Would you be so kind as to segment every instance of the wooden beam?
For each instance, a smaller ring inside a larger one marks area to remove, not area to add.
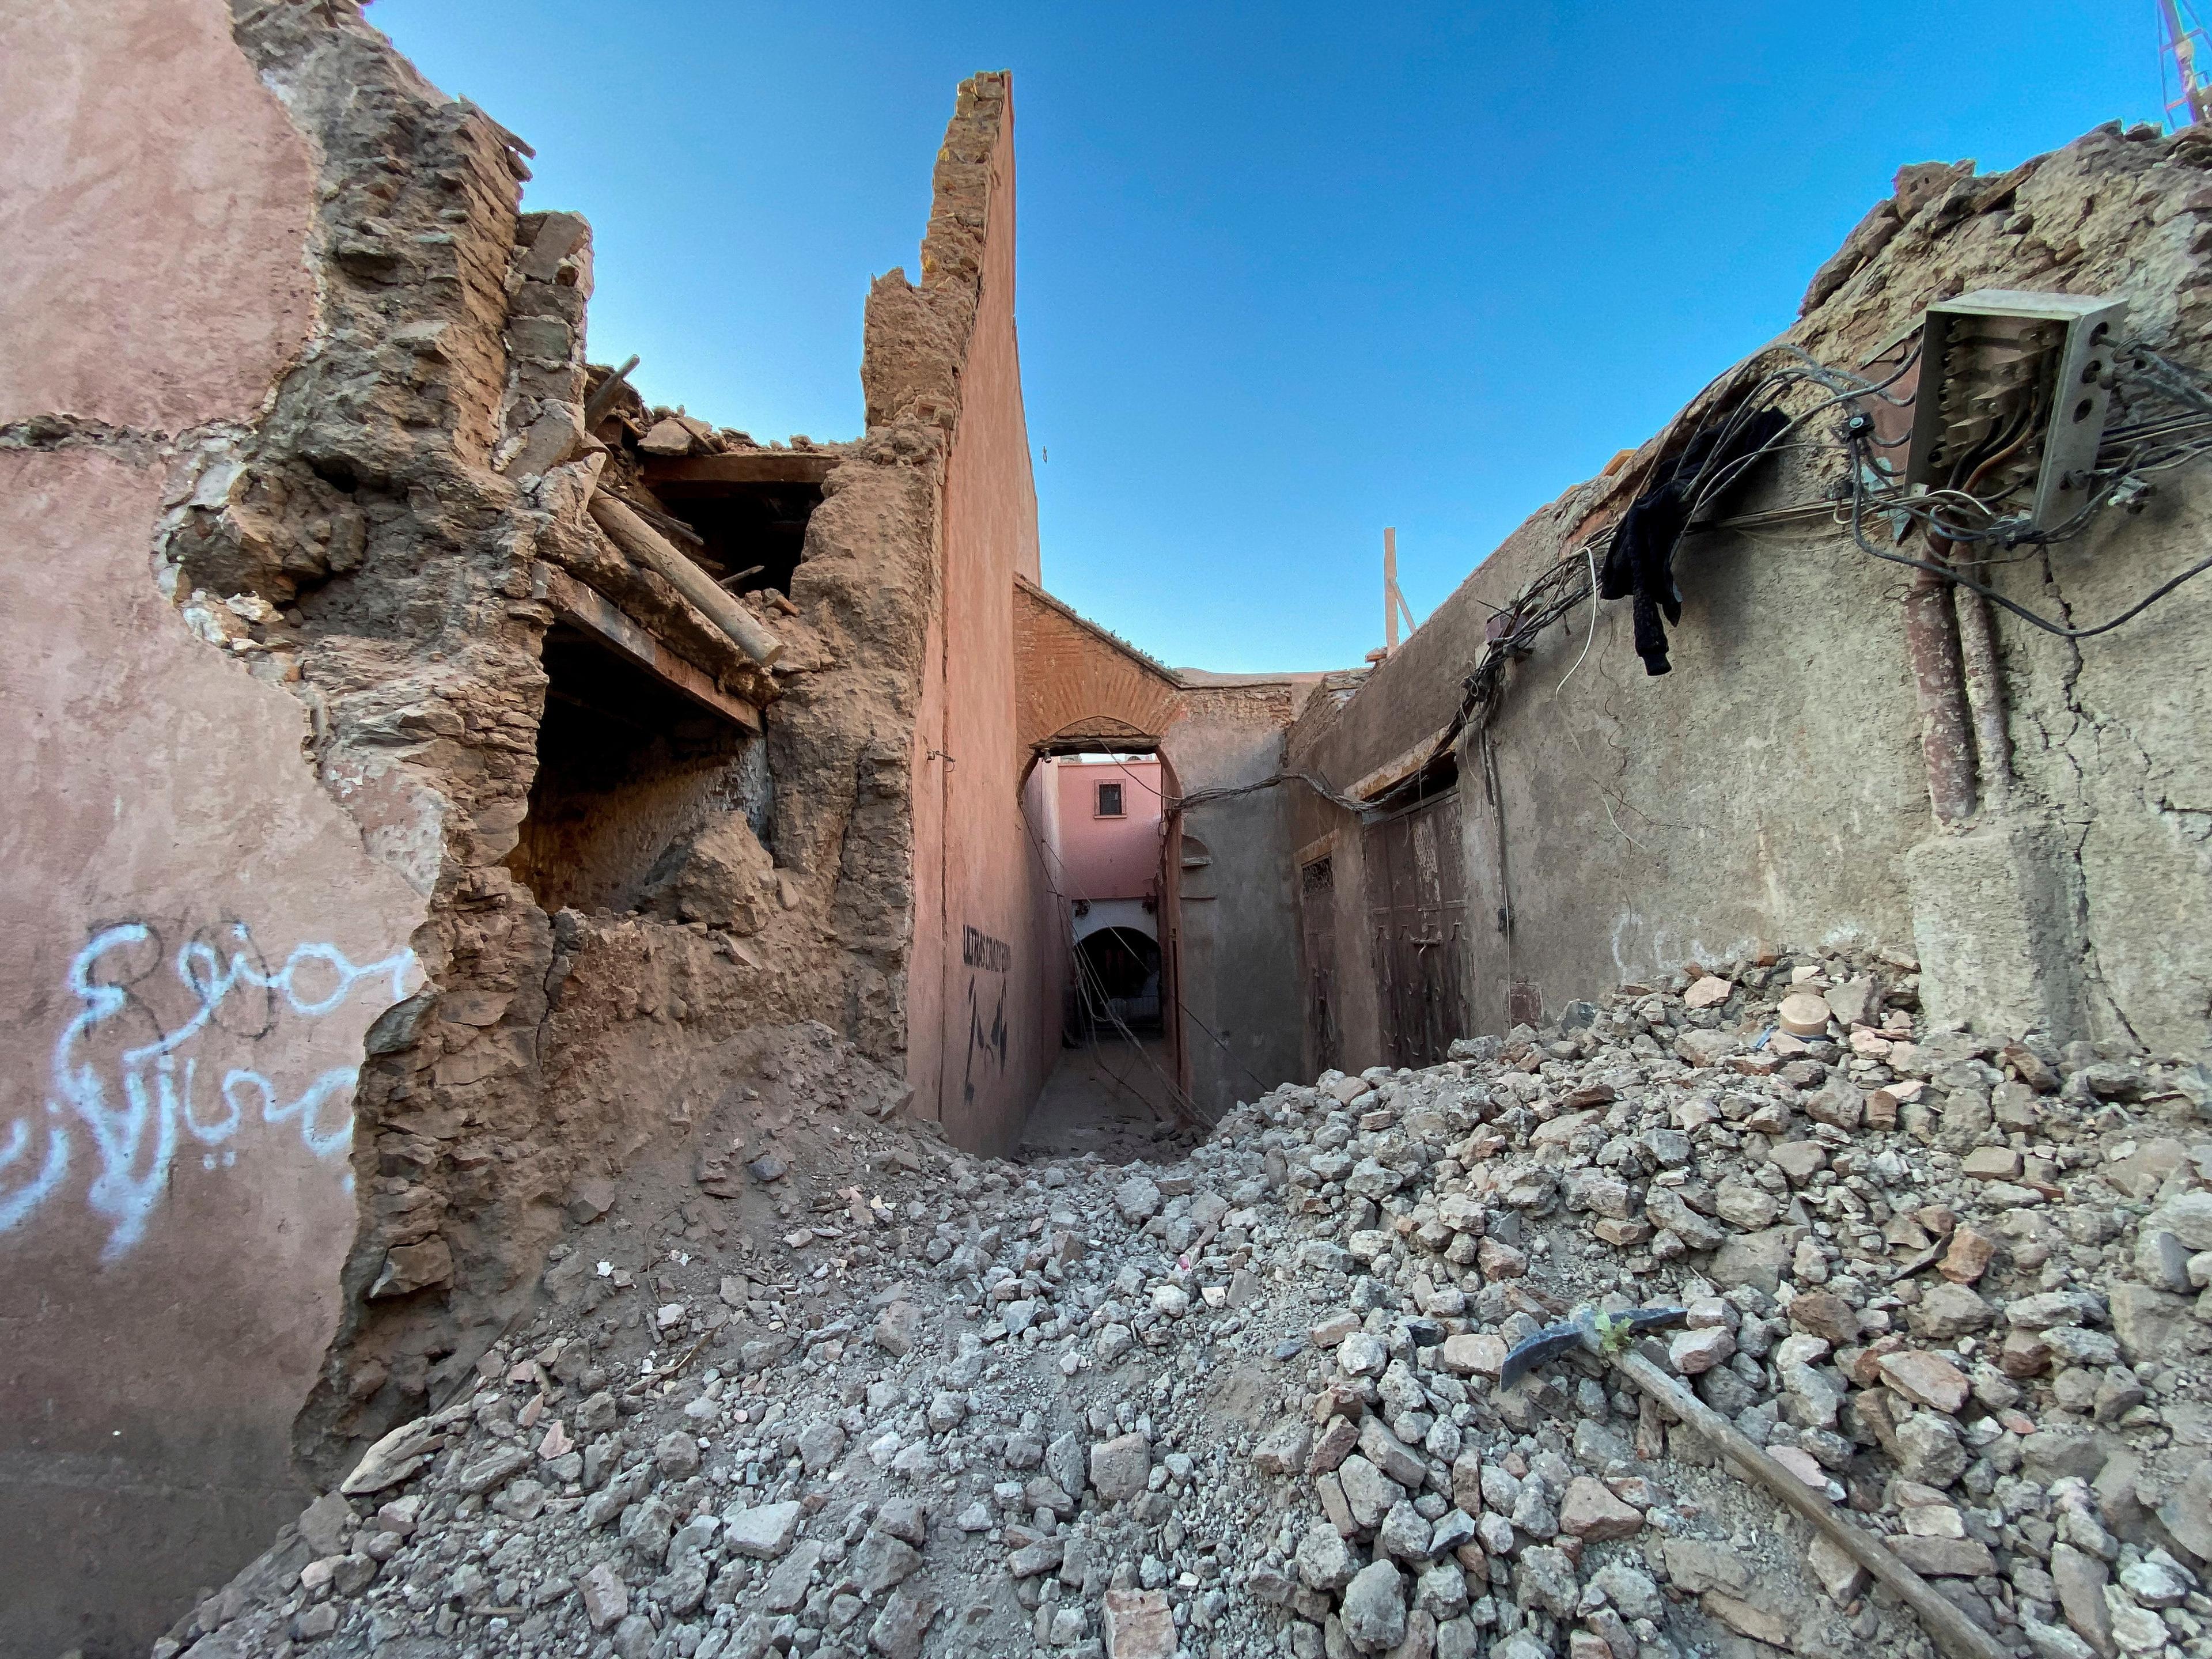
[[[1395,650],[1399,643],[1399,601],[1397,590],[1395,537],[1395,527],[1386,527],[1384,533],[1384,591],[1386,621],[1385,652]]]
[[[611,373],[597,390],[592,392],[585,407],[582,425],[587,434],[611,405],[629,375],[640,363],[641,358],[634,353],[627,361]]]
[[[679,492],[686,486],[744,484],[820,485],[844,457],[811,452],[783,451],[750,451],[721,454],[646,459],[643,471],[647,483],[657,491],[672,486]]]
[[[548,566],[543,568],[546,599],[560,618],[588,634],[682,695],[756,735],[763,730],[760,713],[755,707],[725,692],[713,678],[670,650],[608,599],[562,572]]]
[[[764,668],[772,665],[783,653],[784,645],[749,611],[715,584],[707,573],[657,532],[635,512],[603,489],[591,497],[587,507],[592,518],[622,550],[657,573]]]
[[[1450,732],[1449,723],[1352,783],[1346,793],[1363,801],[1370,801],[1413,775],[1433,759]]]

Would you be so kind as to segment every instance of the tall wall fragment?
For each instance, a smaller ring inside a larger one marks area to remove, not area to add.
[[[920,1111],[941,1119],[958,1143],[998,1153],[1011,1149],[1059,1048],[1060,1013],[1052,964],[1060,950],[1048,881],[1024,828],[1042,812],[1017,735],[1014,632],[1015,580],[1039,577],[1036,517],[1014,322],[1015,198],[1011,78],[1000,73],[964,82],[936,171],[936,193],[917,287],[896,270],[878,280],[870,297],[866,381],[870,428],[939,427],[949,434],[919,712],[908,752],[914,786],[914,975],[908,1012],[908,1073]]]

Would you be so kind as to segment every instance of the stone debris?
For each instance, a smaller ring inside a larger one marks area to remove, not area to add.
[[[773,1204],[617,1187],[563,1241],[537,1320],[484,1352],[459,1396],[388,1436],[260,1560],[157,1644],[156,1657],[426,1659],[435,1654],[691,1659],[1044,1653],[1074,1658],[1753,1659],[1934,1654],[1925,1634],[1867,1575],[1589,1357],[1574,1354],[1501,1389],[1508,1347],[1577,1306],[1682,1305],[1686,1321],[1644,1347],[2017,1654],[2045,1659],[2212,1659],[2212,1137],[2175,1060],[1920,1028],[1911,970],[1895,955],[1754,954],[1584,1005],[1577,1023],[1459,1042],[1447,1064],[1284,1086],[1237,1109],[1177,1163],[1007,1164],[954,1153],[925,1125],[823,1105],[838,1133],[780,1143]],[[714,1230],[715,1205],[752,1222]]]

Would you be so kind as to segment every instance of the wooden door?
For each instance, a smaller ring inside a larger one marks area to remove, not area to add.
[[[1305,865],[1301,872],[1300,903],[1306,975],[1306,1028],[1312,1040],[1316,1074],[1340,1065],[1341,1047],[1336,1010],[1336,940],[1333,860],[1326,855]]]
[[[1369,826],[1365,839],[1369,910],[1382,1051],[1390,1065],[1419,1067],[1442,1062],[1452,1041],[1467,1034],[1465,937],[1466,896],[1457,796],[1454,793]]]

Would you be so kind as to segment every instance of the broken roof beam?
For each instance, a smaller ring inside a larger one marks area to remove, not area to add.
[[[678,493],[691,486],[793,484],[819,486],[844,457],[811,451],[758,450],[674,458],[645,458],[643,470],[646,481],[657,493],[671,486]]]
[[[763,668],[772,665],[783,653],[784,644],[693,562],[619,499],[602,489],[591,496],[590,513],[595,522],[623,551],[654,571]]]
[[[726,692],[709,675],[677,655],[603,594],[568,575],[549,567],[541,567],[545,599],[559,618],[594,638],[686,697],[755,735],[762,730],[761,713],[750,704]]]

